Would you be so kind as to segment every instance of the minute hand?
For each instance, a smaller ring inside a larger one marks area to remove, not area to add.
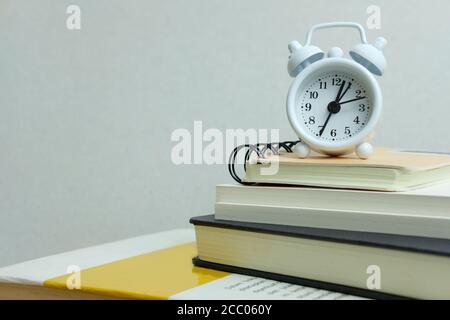
[[[339,101],[342,97],[341,95],[344,88],[346,82],[344,81],[343,80],[339,88],[335,101],[338,102],[339,102]]]
[[[349,82],[346,89],[345,89],[343,93],[339,95],[336,101],[337,102],[341,103],[340,102],[340,101],[345,95],[350,88],[352,84],[353,83]],[[345,85],[345,80],[344,83]]]
[[[356,99],[349,100],[342,102],[339,103],[340,105],[356,101],[361,100],[367,98],[365,97],[360,97],[358,98],[354,98]]]

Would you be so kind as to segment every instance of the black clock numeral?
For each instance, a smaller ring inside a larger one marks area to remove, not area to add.
[[[357,116],[353,121],[354,123],[359,124],[360,123],[359,116]]]
[[[332,81],[332,85],[335,86],[340,86],[342,82],[342,79],[340,78],[333,78]]]
[[[315,118],[316,117],[313,116],[309,117],[309,124],[315,124]]]
[[[361,112],[365,112],[366,111],[366,107],[365,104],[360,104],[359,107],[359,111]]]
[[[330,134],[332,137],[336,137],[337,133],[337,130],[336,129],[332,129],[330,132]]]
[[[362,91],[361,90],[357,90],[355,91],[356,95],[356,98],[362,98]]]
[[[316,91],[311,91],[310,94],[310,99],[317,99],[318,97],[318,92]]]
[[[311,111],[312,107],[311,103],[306,103],[305,106],[305,111],[309,111],[307,112]]]
[[[350,127],[346,126],[345,129],[344,133],[347,135],[350,135],[351,133]]]
[[[322,89],[327,89],[327,82],[323,82],[321,80],[319,83],[319,88]]]

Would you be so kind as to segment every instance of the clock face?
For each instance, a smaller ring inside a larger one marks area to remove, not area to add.
[[[363,130],[369,121],[372,113],[372,109],[369,88],[365,88],[357,77],[344,72],[329,72],[310,76],[306,82],[302,86],[301,91],[298,92],[296,105],[298,120],[300,125],[304,126],[307,132],[316,139],[326,142],[343,142],[357,135]]]

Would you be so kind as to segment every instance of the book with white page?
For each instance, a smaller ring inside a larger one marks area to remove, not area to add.
[[[425,188],[401,192],[378,192],[370,191],[304,187],[280,186],[265,186],[217,185],[216,190],[215,219],[236,221],[322,228],[418,236],[450,239],[450,183],[444,183]]]

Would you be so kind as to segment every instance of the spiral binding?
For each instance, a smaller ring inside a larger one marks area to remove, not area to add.
[[[233,150],[230,155],[228,165],[228,170],[232,178],[239,183],[245,185],[253,185],[256,183],[247,182],[243,181],[236,172],[235,168],[236,164],[236,159],[238,154],[241,150],[246,149],[244,163],[244,171],[246,171],[246,164],[252,154],[255,153],[257,154],[259,158],[265,158],[266,153],[269,149],[274,155],[279,155],[280,149],[284,149],[287,153],[293,153],[292,149],[300,140],[296,141],[290,141],[271,143],[245,144],[239,146],[234,149]]]

